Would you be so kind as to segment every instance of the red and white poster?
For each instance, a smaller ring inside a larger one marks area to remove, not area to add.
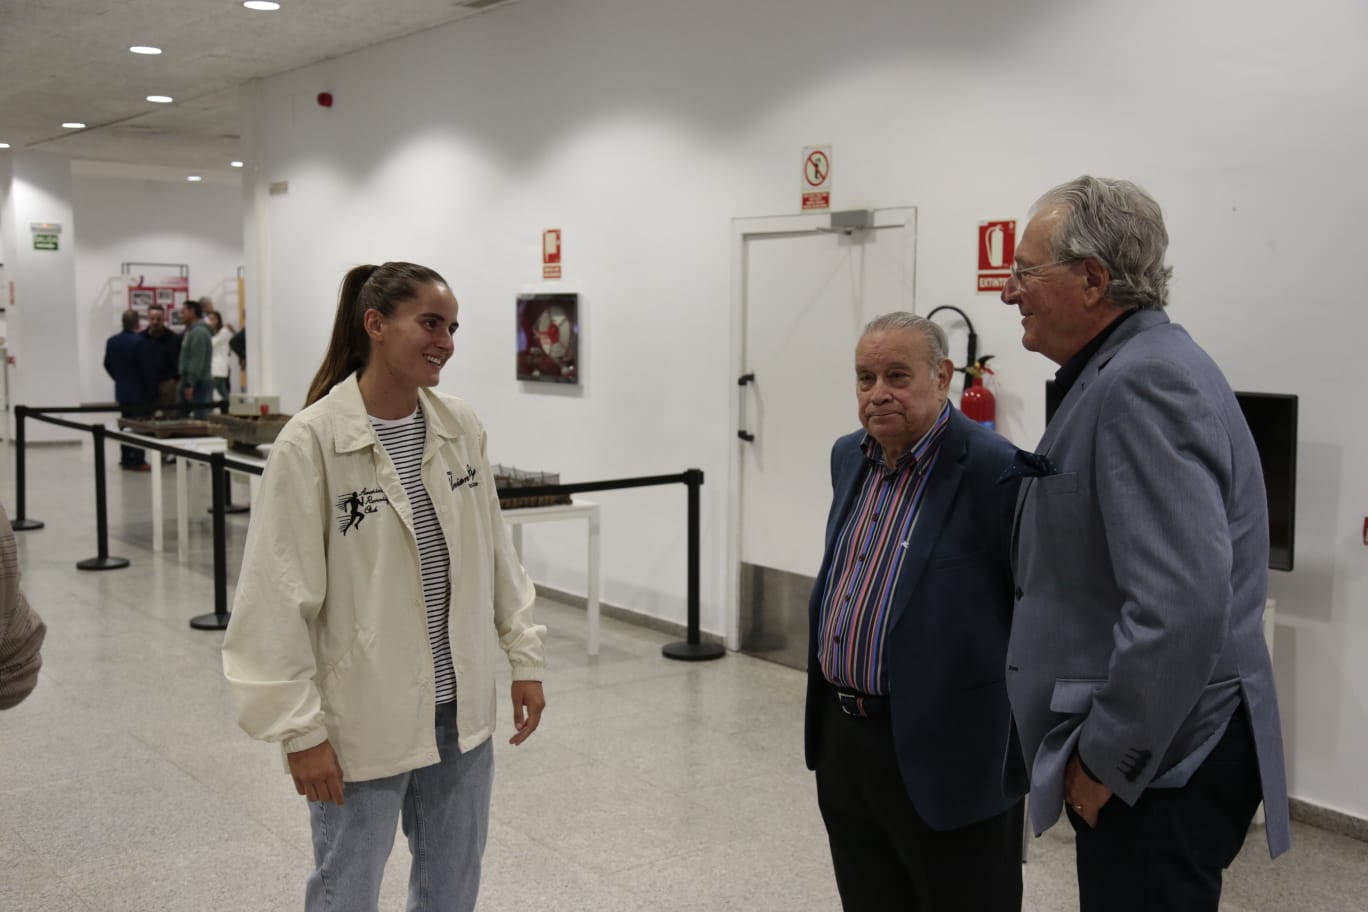
[[[981,221],[978,226],[978,248],[977,293],[1000,294],[1005,286],[1015,254],[1015,220]]]
[[[820,145],[803,148],[802,211],[830,210],[831,173],[831,145]]]
[[[543,279],[562,279],[562,268],[561,264],[562,246],[561,240],[562,233],[561,229],[549,229],[543,232],[542,252],[543,272]]]
[[[129,309],[136,311],[145,323],[148,308],[154,304],[162,307],[165,312],[167,325],[173,328],[180,327],[180,307],[188,298],[188,272],[187,268],[179,267],[183,274],[178,275],[160,274],[128,274],[126,281]]]

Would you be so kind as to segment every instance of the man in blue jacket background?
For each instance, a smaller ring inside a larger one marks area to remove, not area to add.
[[[129,309],[122,314],[122,331],[107,339],[103,366],[115,383],[115,399],[121,407],[123,417],[136,418],[150,416],[153,396],[149,388],[140,350],[144,341],[143,335],[138,332],[139,316],[136,311]],[[121,448],[120,469],[132,471],[150,471],[143,449],[124,444]]]

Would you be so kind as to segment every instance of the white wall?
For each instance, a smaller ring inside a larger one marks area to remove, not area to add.
[[[1368,752],[1368,562],[1358,534],[1368,507],[1368,430],[1351,406],[1368,384],[1358,371],[1368,312],[1347,300],[1357,277],[1347,271],[1368,241],[1361,163],[1368,144],[1363,46],[1368,10],[1360,0],[1310,0],[1295,11],[1270,0],[1161,0],[1145,5],[1057,0],[933,2],[778,0],[527,0],[506,9],[265,81],[252,108],[258,157],[245,198],[261,200],[255,226],[266,250],[260,294],[274,321],[273,339],[259,341],[274,391],[296,409],[324,347],[338,283],[349,265],[403,257],[444,271],[461,301],[461,334],[442,386],[471,400],[488,424],[494,460],[559,471],[569,481],[704,468],[703,626],[719,633],[727,623],[725,524],[732,446],[728,220],[796,211],[799,148],[834,143],[834,208],[919,207],[918,308],[954,303],[973,314],[984,351],[998,355],[1001,431],[1029,447],[1043,430],[1043,382],[1054,366],[1020,349],[1015,312],[971,292],[976,222],[1021,215],[1042,190],[1084,172],[1133,178],[1153,192],[1168,212],[1176,277],[1171,314],[1214,354],[1237,388],[1300,394],[1302,406],[1298,570],[1272,578],[1279,611],[1276,655],[1294,795],[1368,818],[1362,771]],[[661,617],[683,620],[683,490],[649,489],[603,495],[605,598]],[[540,232],[564,228],[566,277],[584,293],[585,383],[576,394],[519,387],[512,374],[513,295],[538,279]],[[529,551],[533,576],[570,589],[581,586],[577,544],[569,534]],[[288,195],[261,197],[265,182],[289,180]],[[312,101],[324,89],[337,99],[328,111]]]
[[[75,286],[79,317],[79,376],[82,401],[113,401],[113,382],[101,367],[106,339],[120,330],[120,318],[128,303],[120,275],[123,262],[188,264],[191,297],[211,296],[229,323],[237,324],[236,271],[243,263],[243,251],[240,189],[235,182],[211,179],[198,183],[186,183],[183,172],[163,173],[158,169],[136,169],[72,162],[72,193],[75,217],[79,224],[75,247]]]
[[[6,314],[7,350],[14,363],[8,368],[9,400],[12,405],[47,406],[68,404],[77,398],[78,385],[71,361],[72,337],[76,313],[73,276],[74,248],[74,222],[70,196],[70,175],[65,158],[16,149],[6,155],[4,168],[0,168],[0,183],[7,187],[3,212],[6,274],[14,289],[14,299]],[[76,432],[39,422],[28,422],[25,431],[28,441],[74,440],[81,436]],[[37,250],[33,247],[31,225],[35,222],[59,225],[57,250]]]

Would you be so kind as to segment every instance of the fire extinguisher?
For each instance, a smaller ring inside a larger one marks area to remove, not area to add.
[[[991,430],[995,430],[996,405],[994,394],[983,385],[984,374],[994,374],[993,370],[987,367],[987,362],[993,355],[984,355],[963,369],[967,379],[961,398],[961,410],[965,416],[983,425]]]

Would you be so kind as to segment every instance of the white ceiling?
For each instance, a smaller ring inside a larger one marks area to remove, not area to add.
[[[241,158],[237,87],[251,79],[274,75],[516,2],[512,0],[279,0],[282,9],[272,12],[249,11],[237,0],[0,0],[0,142],[84,160],[173,167],[198,172],[230,171],[229,161]],[[148,44],[164,49],[159,56],[134,55],[127,48]],[[146,102],[150,94],[172,95],[172,105]],[[62,121],[85,122],[88,129],[74,131],[61,128]]]

